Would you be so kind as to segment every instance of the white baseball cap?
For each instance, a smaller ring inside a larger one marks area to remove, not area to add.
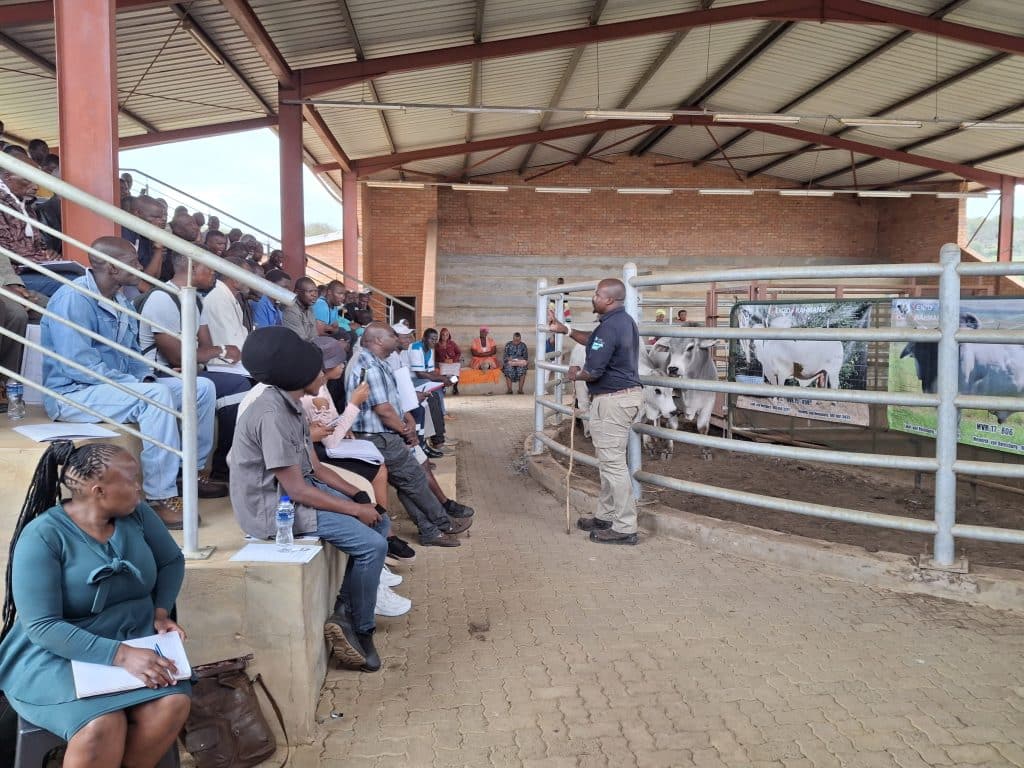
[[[399,335],[412,335],[415,329],[410,328],[404,319],[390,326]]]

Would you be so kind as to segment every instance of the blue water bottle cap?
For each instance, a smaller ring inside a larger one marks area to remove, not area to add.
[[[285,495],[281,497],[281,503],[290,503],[290,499],[289,496]]]

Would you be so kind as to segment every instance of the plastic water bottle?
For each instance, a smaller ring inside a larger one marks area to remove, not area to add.
[[[14,421],[23,419],[26,415],[26,406],[24,400],[24,389],[22,384],[14,381],[9,381],[6,386],[6,390],[8,401],[8,409],[7,413],[9,420]]]
[[[282,496],[276,510],[276,543],[280,549],[289,549],[294,543],[293,525],[295,518],[295,510],[293,505],[288,496]]]

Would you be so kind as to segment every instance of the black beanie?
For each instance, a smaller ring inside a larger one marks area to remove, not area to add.
[[[280,326],[272,326],[254,330],[245,341],[242,351],[242,364],[256,381],[290,391],[303,389],[316,379],[322,370],[323,356],[318,346],[303,340],[293,330]]]

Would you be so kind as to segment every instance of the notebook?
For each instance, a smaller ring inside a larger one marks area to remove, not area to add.
[[[77,698],[84,698],[146,687],[144,682],[121,667],[81,662],[72,660],[71,664]],[[125,645],[153,650],[158,644],[162,655],[175,662],[177,668],[176,680],[190,679],[192,672],[180,636],[175,632],[122,641]]]

